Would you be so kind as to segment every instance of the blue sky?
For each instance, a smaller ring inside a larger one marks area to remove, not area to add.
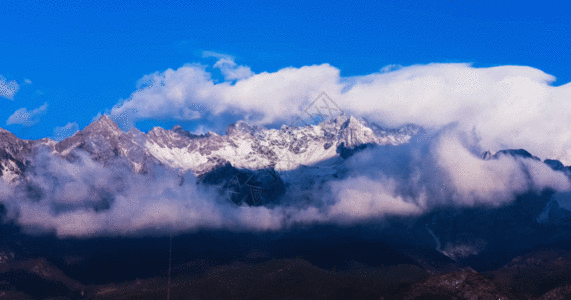
[[[518,1],[381,1],[357,3],[350,1],[290,1],[272,5],[267,1],[101,1],[21,1],[3,0],[0,11],[0,96],[0,125],[24,139],[60,138],[75,131],[55,128],[76,122],[78,130],[87,126],[98,113],[109,113],[114,106],[131,96],[137,89],[137,84],[143,76],[194,63],[201,64],[217,84],[225,81],[221,69],[212,67],[224,54],[238,65],[249,67],[253,74],[273,73],[285,68],[328,64],[338,69],[341,77],[362,76],[377,72],[387,65],[407,66],[434,63],[473,63],[473,68],[509,65],[530,66],[558,78],[550,85],[559,86],[571,82],[571,21],[565,14],[571,7],[567,1],[522,2]],[[160,118],[138,116],[134,124],[144,132],[155,126],[171,127],[179,122],[188,130],[197,130],[205,119],[183,119],[163,114]],[[231,122],[235,117],[219,114],[220,123]]]

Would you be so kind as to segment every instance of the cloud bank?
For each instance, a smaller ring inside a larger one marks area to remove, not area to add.
[[[548,188],[565,193],[571,191],[571,181],[561,172],[554,171],[542,162],[529,158],[501,156],[497,159],[485,160],[471,150],[474,145],[462,136],[460,130],[454,127],[434,133],[418,135],[408,144],[370,148],[357,153],[343,162],[341,177],[327,180],[303,178],[304,172],[298,174],[306,187],[289,187],[278,204],[253,207],[245,205],[235,207],[224,195],[217,193],[217,187],[202,184],[190,173],[181,176],[174,170],[157,166],[147,175],[134,173],[119,160],[105,167],[80,151],[75,152],[75,158],[68,160],[40,151],[34,159],[34,167],[26,181],[14,186],[0,181],[0,201],[8,207],[9,217],[31,232],[54,232],[60,236],[80,236],[158,234],[166,232],[187,232],[205,228],[239,231],[275,231],[305,224],[331,224],[348,225],[371,221],[382,222],[392,217],[419,217],[439,207],[474,207],[481,206],[493,208],[510,204],[517,195],[531,191],[538,194]],[[447,251],[460,257],[465,249],[463,245],[451,245]]]
[[[9,216],[30,232],[54,232],[60,236],[132,235],[147,232],[153,233],[194,230],[203,228],[264,230],[271,229],[280,223],[279,216],[276,212],[264,207],[243,207],[235,208],[222,198],[211,188],[198,185],[193,175],[185,175],[184,180],[185,184],[181,185],[181,177],[174,171],[158,167],[152,176],[141,175],[133,172],[119,163],[104,167],[90,159],[88,155],[76,152],[77,157],[73,162],[51,155],[46,152],[38,153],[33,174],[29,176],[27,181],[15,186],[10,186],[3,182],[0,186],[0,196],[10,212]]]
[[[240,66],[235,63],[235,58],[231,56],[209,51],[203,51],[203,58],[214,57],[219,59],[213,66],[213,68],[218,68],[223,75],[226,81],[231,81],[236,80],[245,79],[254,75],[250,68],[246,66]]]
[[[273,73],[265,72],[257,74],[236,65],[231,58],[219,54],[215,67],[221,68],[227,78],[225,82],[215,83],[203,65],[186,65],[176,70],[171,69],[145,76],[145,80],[150,84],[132,94],[130,98],[113,108],[110,114],[117,115],[129,113],[133,120],[149,118],[168,118],[179,120],[215,119],[224,113],[238,113],[245,119],[258,125],[280,123],[288,123],[298,114],[323,90],[347,113],[365,117],[379,124],[395,127],[412,122],[426,128],[438,129],[456,123],[463,132],[477,134],[481,147],[495,151],[508,148],[524,148],[542,158],[553,158],[561,160],[567,165],[571,164],[571,137],[567,133],[571,127],[571,103],[568,99],[571,92],[571,84],[555,87],[550,85],[556,78],[535,68],[520,66],[502,66],[487,68],[475,68],[468,64],[434,64],[384,68],[377,73],[362,76],[340,77],[340,70],[328,64],[282,69]],[[206,109],[201,111],[192,108],[198,105]]]

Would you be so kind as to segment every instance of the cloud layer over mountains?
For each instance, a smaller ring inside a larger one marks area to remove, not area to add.
[[[504,155],[488,159],[481,157],[484,151],[523,148],[540,157],[560,159],[568,166],[571,161],[571,141],[568,97],[571,93],[571,84],[552,87],[553,77],[530,67],[507,66],[490,68],[474,68],[467,64],[436,64],[406,67],[358,77],[341,77],[339,70],[327,64],[297,68],[286,68],[273,73],[253,74],[249,68],[237,65],[231,57],[221,57],[216,66],[230,82],[215,83],[203,65],[191,65],[145,76],[139,83],[140,89],[110,111],[113,116],[126,118],[132,121],[148,118],[165,118],[202,121],[216,118],[222,114],[240,111],[243,118],[254,124],[286,124],[324,90],[344,111],[384,126],[395,127],[414,122],[426,129],[407,143],[395,146],[377,146],[360,151],[340,163],[343,175],[324,181],[300,177],[306,187],[289,187],[279,203],[265,206],[235,206],[217,192],[215,187],[202,184],[189,172],[181,176],[176,169],[156,166],[146,175],[136,173],[118,162],[105,167],[82,154],[75,160],[67,160],[41,151],[33,158],[37,164],[28,176],[29,185],[9,185],[0,180],[0,198],[8,210],[7,217],[33,231],[55,231],[59,235],[126,235],[145,232],[184,231],[206,228],[238,230],[278,230],[300,224],[326,223],[349,224],[373,220],[382,221],[389,216],[420,216],[438,207],[499,207],[511,203],[516,196],[531,191],[537,193],[549,188],[564,193],[571,191],[571,182],[564,172],[556,171],[537,159]]]
[[[36,165],[27,177],[28,184],[10,185],[0,180],[0,196],[8,210],[7,219],[12,219],[32,232],[54,231],[61,236],[78,236],[156,234],[199,230],[200,228],[255,231],[279,230],[302,224],[354,224],[366,221],[383,222],[386,218],[395,216],[418,217],[438,207],[465,207],[484,206],[492,208],[510,204],[517,195],[530,191],[538,193],[547,188],[562,192],[571,191],[570,179],[562,172],[554,171],[543,162],[528,158],[501,155],[496,159],[486,160],[469,150],[472,146],[458,137],[458,129],[450,128],[437,133],[416,135],[409,143],[396,146],[379,146],[362,150],[342,162],[344,173],[340,178],[324,181],[305,178],[306,174],[298,173],[305,187],[295,186],[288,188],[280,203],[263,206],[234,206],[225,196],[218,193],[215,186],[196,184],[199,180],[189,172],[181,176],[173,169],[157,166],[148,174],[137,174],[120,163],[103,166],[78,150],[79,156],[71,161],[40,151],[34,159]]]

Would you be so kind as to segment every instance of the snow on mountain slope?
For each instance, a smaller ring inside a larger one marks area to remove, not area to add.
[[[15,161],[8,160],[0,163],[0,173],[2,177],[3,181],[10,182],[19,176],[18,172],[18,168],[14,162]]]
[[[336,148],[342,144],[346,147],[353,147],[364,144],[397,145],[407,142],[420,128],[409,126],[403,130],[385,130],[375,125],[373,130],[352,116],[342,115],[332,120],[323,122],[318,125],[313,125],[297,128],[291,128],[284,125],[279,130],[250,126],[242,121],[229,125],[223,137],[211,132],[202,136],[191,136],[180,129],[180,127],[167,130],[160,128],[154,128],[147,135],[146,147],[152,155],[164,164],[186,171],[190,170],[199,175],[227,162],[238,168],[257,169],[272,167],[276,170],[281,171],[294,169],[302,165],[311,165],[329,159],[338,155]]]

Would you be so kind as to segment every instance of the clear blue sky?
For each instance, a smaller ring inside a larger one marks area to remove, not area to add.
[[[76,121],[80,129],[88,125],[94,116],[109,109],[135,91],[137,81],[145,75],[170,68],[176,69],[187,63],[201,63],[209,66],[214,78],[221,80],[220,70],[211,68],[217,58],[202,58],[205,50],[234,56],[237,64],[249,66],[254,73],[273,72],[283,68],[328,63],[341,70],[341,76],[364,75],[377,72],[386,65],[397,64],[405,66],[435,62],[470,62],[476,67],[503,65],[524,65],[533,67],[555,76],[557,86],[571,82],[571,22],[569,1],[469,1],[284,1],[280,5],[268,1],[56,1],[2,0],[0,6],[0,80],[7,84],[15,80],[20,88],[11,98],[0,97],[0,125],[22,138],[31,139],[54,136],[54,129]],[[43,113],[26,126],[17,124],[7,125],[7,119],[22,107],[28,110],[41,109]],[[170,127],[177,122],[145,120],[136,124],[141,130],[148,130],[155,125]],[[191,130],[196,124],[187,123],[186,127]]]

